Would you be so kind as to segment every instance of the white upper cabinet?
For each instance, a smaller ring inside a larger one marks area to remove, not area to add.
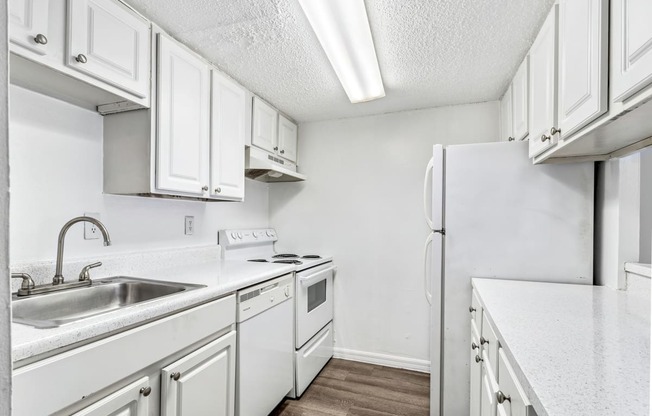
[[[208,196],[209,162],[210,69],[206,62],[176,42],[162,34],[158,34],[157,97],[158,112],[157,117],[157,143],[156,162],[157,172],[156,177],[158,189],[189,194],[196,196]]]
[[[526,56],[516,73],[513,79],[511,88],[512,94],[512,136],[516,140],[522,140],[526,138],[529,132],[528,125],[528,95],[529,87],[528,83],[529,71],[528,65],[530,57]]]
[[[557,58],[558,36],[557,24],[558,6],[554,5],[530,50],[530,72],[529,81],[530,85],[529,98],[529,128],[530,132],[529,149],[529,157],[531,158],[554,146],[558,139],[558,134],[550,135],[551,128],[557,126]]]
[[[9,7],[9,26],[10,24],[9,36],[12,43],[22,46],[39,55],[44,55],[48,52],[49,42],[48,36],[49,22],[49,0],[10,0],[8,5]]]
[[[254,97],[253,106],[253,120],[252,143],[253,145],[268,151],[274,153],[278,150],[278,113],[275,109],[256,97]]]
[[[512,89],[511,84],[501,99],[500,103],[501,123],[500,122],[501,130],[501,134],[500,141],[513,141],[514,139],[513,135],[512,110]]]
[[[282,115],[279,115],[278,150],[278,154],[282,157],[296,163],[297,157],[297,136],[298,130],[297,125]]]
[[[200,415],[233,416],[235,411],[235,357],[236,335],[233,331],[164,368],[161,372],[161,416],[189,416]]]
[[[245,91],[237,84],[214,70],[212,76],[211,135],[211,197],[222,198],[231,198],[239,200],[244,199],[244,170],[246,121],[246,98]]]
[[[652,82],[652,1],[646,0],[611,0],[611,67],[610,81],[612,90],[611,95],[613,103],[625,100]]]
[[[68,0],[68,51],[66,64],[79,71],[122,89],[140,98],[147,98],[150,79],[150,28],[149,23],[118,2],[102,0]]]
[[[559,7],[559,126],[555,125],[556,129],[560,129],[564,136],[570,135],[605,113],[608,107],[608,0],[560,0]],[[649,20],[652,16],[648,14],[648,26],[652,26]]]

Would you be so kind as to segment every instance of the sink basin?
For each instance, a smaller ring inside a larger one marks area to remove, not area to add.
[[[206,286],[123,277],[113,277],[105,279],[94,280],[91,286],[63,290],[58,292],[21,298],[14,295],[12,302],[13,322],[24,324],[39,328],[52,328],[145,302]]]

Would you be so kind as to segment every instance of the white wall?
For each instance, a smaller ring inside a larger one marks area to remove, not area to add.
[[[3,0],[0,4],[0,27],[4,28],[0,33],[0,76],[0,415],[11,415],[11,320],[9,274],[9,180],[8,143],[8,52],[7,29],[8,25],[7,8],[7,2]]]
[[[641,217],[640,228],[640,261],[643,263],[652,263],[652,173],[652,148],[647,148],[642,151],[640,156],[641,170],[641,202],[640,213]]]
[[[309,177],[305,183],[273,184],[270,189],[270,225],[276,227],[281,242],[289,248],[333,254],[338,267],[335,295],[335,332],[338,351],[354,355],[359,359],[378,353],[394,357],[383,357],[416,368],[426,369],[428,364],[428,307],[423,290],[423,245],[429,231],[423,216],[423,184],[425,167],[432,153],[432,145],[497,141],[499,126],[499,106],[497,102],[448,107],[388,114],[368,117],[302,124],[300,128],[299,158],[301,171]]]
[[[162,248],[194,246],[217,243],[217,230],[221,228],[242,227],[266,227],[268,223],[268,185],[260,182],[246,181],[246,203],[183,201],[126,196],[106,195],[102,193],[102,142],[103,118],[96,113],[17,87],[11,86],[10,139],[11,183],[11,264],[55,259],[58,232],[66,221],[85,212],[98,212],[111,235],[113,246],[104,248],[100,240],[83,240],[83,224],[78,224],[71,228],[66,239],[65,259],[69,259],[104,254]],[[196,223],[195,235],[184,236],[184,215],[194,215]]]

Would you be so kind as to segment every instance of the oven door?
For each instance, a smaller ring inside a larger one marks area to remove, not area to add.
[[[299,349],[313,336],[328,324],[333,318],[333,278],[335,267],[331,262],[297,273],[296,300],[296,348]]]

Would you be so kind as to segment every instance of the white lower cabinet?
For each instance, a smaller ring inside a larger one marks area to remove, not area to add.
[[[80,411],[73,414],[73,416],[103,416],[108,415],[131,416],[148,416],[151,393],[150,381],[148,377],[144,377],[136,381],[113,393],[90,406]]]
[[[510,416],[533,416],[535,413],[531,405],[517,379],[513,369],[508,360],[502,347],[499,351],[498,378],[499,390],[497,393],[497,407],[499,415]]]
[[[480,416],[496,416],[496,397],[498,390],[498,386],[495,375],[487,356],[487,352],[483,352],[482,357],[481,389],[480,396]]]
[[[162,369],[161,374],[161,416],[190,416],[203,414],[217,416],[234,416],[236,334],[237,333],[233,331]]]

